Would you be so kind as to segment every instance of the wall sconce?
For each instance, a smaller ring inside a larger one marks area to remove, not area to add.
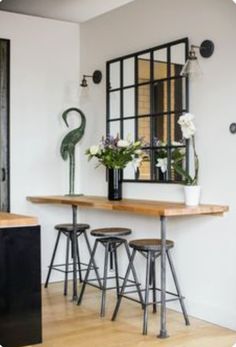
[[[82,87],[88,87],[87,77],[88,78],[92,78],[92,79],[95,84],[99,84],[101,82],[102,78],[102,72],[99,70],[95,70],[93,74],[94,75],[83,75],[83,78],[80,85]]]
[[[201,44],[200,46],[192,45],[191,44],[191,48],[189,52],[188,58],[185,64],[182,69],[181,74],[182,76],[189,77],[193,77],[198,76],[202,74],[201,70],[196,53],[196,49],[199,49],[200,55],[205,58],[208,58],[213,54],[214,50],[214,44],[212,41],[208,40],[204,40]]]

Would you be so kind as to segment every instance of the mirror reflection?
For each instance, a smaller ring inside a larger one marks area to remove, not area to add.
[[[112,91],[112,89],[120,88],[120,62],[117,62],[110,64],[109,69],[110,79],[109,83],[109,87]]]
[[[115,121],[110,123],[110,127],[109,132],[110,136],[114,137],[118,136],[116,135],[121,133],[121,122],[119,121]]]
[[[130,117],[134,117],[135,115],[135,88],[130,88],[128,89],[124,89],[123,94],[123,110],[124,118]]]
[[[171,76],[179,76],[182,69],[185,63],[185,47],[184,43],[180,43],[182,44],[173,45],[170,52],[171,54]]]
[[[128,58],[130,59],[125,59],[123,62],[123,86],[127,86],[134,85],[135,83],[135,59],[133,58]]]
[[[120,118],[121,113],[120,106],[120,91],[115,91],[110,94],[110,109],[109,111],[110,115],[110,119],[113,119]]]
[[[154,51],[153,55],[154,57],[154,80],[164,79],[167,78],[167,65],[168,67],[167,60],[167,49],[165,48],[163,49],[162,49]]]
[[[138,58],[138,83],[142,83],[149,82],[151,77],[151,58],[150,53],[146,53],[148,54],[139,55]]]
[[[123,120],[123,136],[124,138],[129,140],[133,142],[136,140],[135,137],[135,120],[133,119]]]

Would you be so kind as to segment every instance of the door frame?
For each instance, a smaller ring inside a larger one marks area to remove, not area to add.
[[[5,81],[0,79],[0,108],[1,136],[0,140],[3,141],[3,149],[0,145],[0,204],[0,210],[5,212],[10,212],[10,40],[0,38],[0,50],[3,43],[5,45],[4,50],[6,56],[3,63],[3,67],[0,58],[0,73],[3,73],[3,80],[5,77]],[[3,181],[7,183],[4,188],[4,193],[2,193],[2,187]]]

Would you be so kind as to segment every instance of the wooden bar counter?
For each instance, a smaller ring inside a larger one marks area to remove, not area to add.
[[[73,216],[72,221],[74,226],[73,239],[73,247],[76,247],[76,228],[75,228],[77,221],[77,207],[84,208],[102,209],[103,210],[127,213],[132,213],[156,217],[160,219],[161,243],[161,298],[160,321],[160,332],[158,337],[163,338],[168,337],[166,318],[166,246],[167,224],[167,219],[173,217],[178,217],[202,215],[222,215],[228,211],[228,206],[212,205],[201,205],[194,207],[189,207],[182,203],[160,201],[125,199],[118,201],[109,201],[106,197],[92,196],[85,196],[43,196],[29,197],[26,199],[34,203],[45,204],[59,204],[72,206]],[[77,300],[77,282],[76,261],[74,256],[73,263],[73,300]],[[73,249],[76,255],[76,248]]]
[[[41,277],[40,254],[40,227],[38,224],[37,218],[9,213],[0,212],[0,344],[4,347],[16,347],[30,345],[42,342],[41,315]]]
[[[87,208],[102,209],[121,212],[133,213],[157,217],[161,216],[172,217],[176,216],[199,215],[207,214],[214,215],[214,214],[218,215],[222,214],[228,210],[228,206],[210,205],[201,205],[194,207],[189,207],[182,203],[160,201],[144,200],[128,199],[124,199],[120,201],[109,201],[106,197],[92,196],[37,196],[35,197],[27,197],[27,201],[28,200],[34,203],[45,204],[55,204],[74,205],[78,206],[82,208]]]

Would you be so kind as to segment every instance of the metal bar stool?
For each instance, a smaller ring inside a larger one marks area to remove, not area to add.
[[[71,243],[71,255],[72,259],[75,257],[77,261],[78,270],[80,283],[84,282],[83,281],[82,272],[87,270],[88,266],[88,263],[81,262],[80,258],[79,243],[79,236],[84,235],[85,240],[88,250],[90,257],[92,252],[91,248],[86,231],[91,227],[87,224],[76,224],[76,236],[77,241],[76,246],[76,254],[73,254],[73,224],[59,224],[54,227],[58,232],[52,256],[50,263],[45,285],[44,287],[47,289],[50,278],[52,270],[54,270],[65,273],[64,286],[64,295],[67,296],[68,284],[68,274],[74,272],[69,270],[69,266],[73,264],[69,262],[69,252],[70,254],[69,248]],[[56,254],[58,247],[61,234],[65,235],[67,239],[66,245],[66,249],[65,264],[54,264]],[[94,262],[90,262],[90,268],[94,270],[98,279],[99,277],[97,267]]]
[[[120,279],[123,283],[124,278],[119,275],[118,261],[117,250],[121,245],[124,245],[129,263],[130,261],[130,253],[128,245],[127,240],[120,236],[126,236],[131,234],[131,230],[126,228],[104,228],[102,229],[96,229],[91,231],[91,235],[97,237],[92,252],[90,261],[83,283],[77,304],[80,305],[82,301],[86,285],[90,285],[99,289],[102,291],[102,295],[100,315],[101,317],[105,316],[105,310],[106,292],[107,290],[116,289],[117,298],[119,297],[120,287],[121,289]],[[98,285],[95,284],[96,279],[89,279],[91,269],[91,265],[95,263],[95,256],[97,248],[99,243],[105,248],[104,267],[103,273],[103,277],[99,278]],[[136,271],[131,263],[130,268],[133,275],[134,280],[127,279],[126,286],[136,286],[138,292],[140,296],[140,300],[142,300],[142,295],[139,289],[140,284],[138,282]],[[108,276],[108,262],[110,258],[110,267],[112,270],[114,266],[115,276]],[[112,279],[115,280],[115,286],[109,287],[107,285],[107,281]],[[127,284],[128,281],[131,284]]]
[[[156,287],[156,259],[161,256],[161,239],[141,239],[139,240],[133,240],[129,242],[129,245],[133,250],[122,287],[119,296],[112,318],[112,322],[115,320],[123,297],[137,302],[141,304],[144,309],[143,318],[143,334],[146,335],[147,333],[148,311],[148,306],[153,304],[153,313],[157,312],[156,311],[157,305],[162,302],[156,298],[156,293],[162,291]],[[127,295],[128,294],[135,293],[135,291],[131,291],[127,292],[125,290],[127,281],[129,277],[130,271],[134,266],[134,262],[135,256],[137,251],[143,255],[146,259],[146,274],[145,289],[140,290],[144,292],[145,296],[144,301],[134,299]],[[168,261],[176,289],[176,294],[168,291],[166,293],[173,297],[165,301],[167,302],[174,301],[178,300],[180,303],[185,322],[186,325],[190,325],[189,319],[187,313],[184,302],[184,297],[182,296],[176,273],[170,252],[170,249],[174,247],[174,242],[167,239],[166,244],[166,253]],[[152,302],[149,301],[149,293],[150,289],[152,292]]]

